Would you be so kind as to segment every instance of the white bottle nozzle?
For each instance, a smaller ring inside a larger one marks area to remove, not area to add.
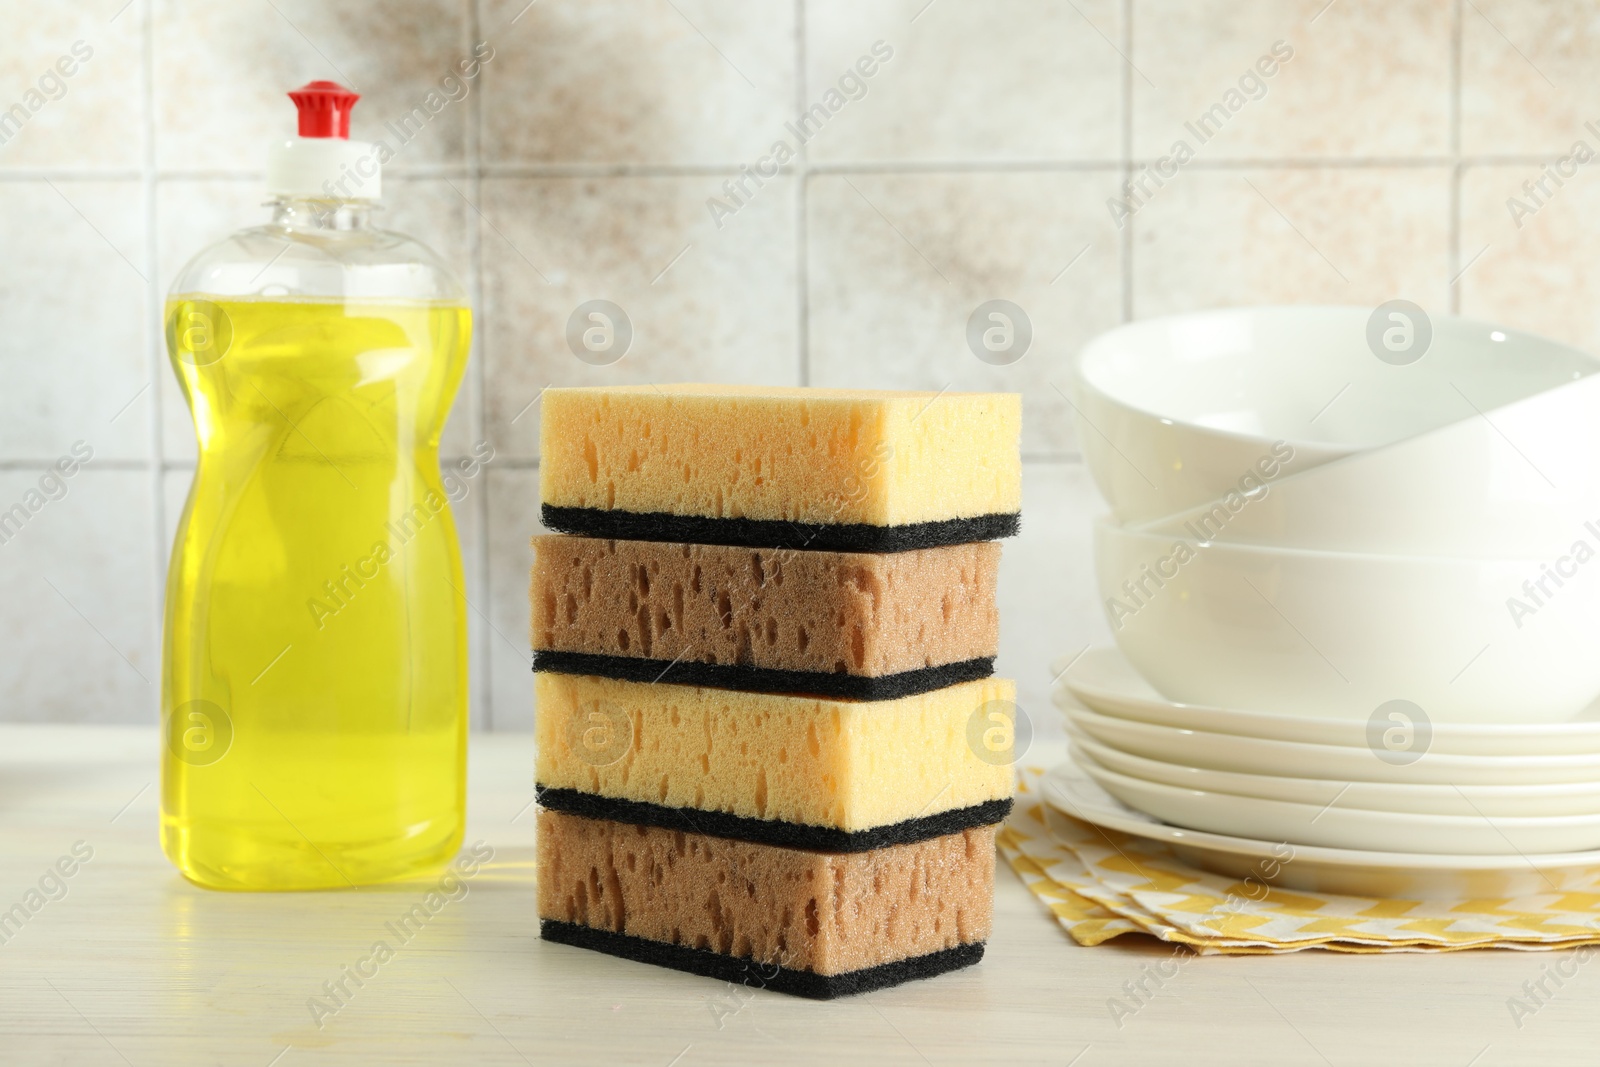
[[[315,81],[289,93],[298,110],[298,137],[274,143],[269,150],[266,171],[266,189],[271,194],[313,198],[377,200],[381,197],[381,160],[377,144],[348,140],[350,111],[360,96],[330,81]]]

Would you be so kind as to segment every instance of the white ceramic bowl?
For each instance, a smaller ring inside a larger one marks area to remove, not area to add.
[[[1172,702],[1165,699],[1136,672],[1116,648],[1094,648],[1052,664],[1051,672],[1061,678],[1051,697],[1060,707],[1076,704],[1115,717],[1173,727],[1305,743],[1358,747],[1369,744],[1367,724],[1362,722],[1265,713]],[[1432,724],[1430,750],[1444,754],[1483,755],[1546,755],[1600,753],[1600,703],[1593,703],[1572,721],[1544,724]],[[1390,725],[1381,721],[1380,730]]]
[[[1169,700],[1249,710],[1366,721],[1392,700],[1410,701],[1432,722],[1543,723],[1571,720],[1600,694],[1600,560],[1592,561],[1526,614],[1515,605],[1528,602],[1525,583],[1540,578],[1540,562],[1361,555],[1215,543],[1200,546],[1102,521],[1096,525],[1095,552],[1098,583],[1116,643],[1136,670]]]
[[[1408,783],[1469,786],[1498,786],[1600,782],[1600,755],[1516,756],[1473,756],[1426,752],[1413,763],[1389,763],[1367,748],[1299,743],[1183,729],[1118,719],[1070,706],[1064,709],[1070,724],[1102,744],[1135,755],[1171,763],[1239,773],[1353,782]]]
[[[1368,345],[1367,330],[1374,308],[1305,306],[1222,310],[1147,320],[1110,331],[1093,340],[1074,361],[1072,388],[1084,458],[1115,515],[1124,522],[1154,521],[1222,497],[1262,460],[1271,461],[1275,442],[1286,442],[1293,456],[1272,469],[1280,475],[1430,431],[1565,384],[1600,369],[1593,356],[1536,336],[1443,315],[1432,316],[1432,343],[1420,360],[1401,367],[1380,360]]]
[[[1081,732],[1068,727],[1074,752],[1081,750],[1099,766],[1130,777],[1174,787],[1326,807],[1481,818],[1600,815],[1600,782],[1495,786],[1357,782],[1249,774],[1215,770],[1149,759],[1101,744]]]
[[[1354,454],[1273,481],[1249,496],[1237,494],[1146,526],[1150,531],[1192,540],[1258,544],[1359,553],[1556,560],[1580,541],[1600,551],[1600,375],[1592,375],[1477,416],[1387,446]]]
[[[1486,818],[1481,816],[1421,815],[1312,805],[1179,788],[1122,775],[1103,767],[1077,752],[1073,760],[1114,798],[1167,822],[1209,832],[1324,847],[1386,851],[1492,855],[1577,851],[1600,848],[1600,814],[1533,818]]]

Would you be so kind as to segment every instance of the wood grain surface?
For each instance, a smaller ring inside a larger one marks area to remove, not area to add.
[[[1311,952],[1283,957],[1193,958],[1159,985],[1147,977],[1171,950],[1149,939],[1127,939],[1091,950],[1076,947],[1002,864],[994,938],[976,968],[858,998],[820,1004],[728,985],[539,941],[534,906],[531,738],[480,734],[472,743],[469,845],[493,856],[427,907],[432,882],[358,891],[266,895],[220,894],[187,884],[164,859],[157,844],[156,732],[144,728],[0,726],[0,911],[21,903],[34,913],[0,945],[0,1064],[94,1065],[506,1064],[764,1065],[798,1063],[947,1064],[1429,1064],[1454,1065],[1594,1063],[1600,1043],[1600,965],[1583,964],[1518,1028],[1506,1004],[1559,957],[1506,951],[1360,957]],[[1119,1026],[1107,1004],[1141,982],[1151,997]],[[371,953],[378,940],[394,950],[380,962]],[[1044,750],[1028,760],[1048,763],[1060,754]]]

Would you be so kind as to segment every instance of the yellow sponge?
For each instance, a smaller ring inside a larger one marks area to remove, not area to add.
[[[1006,738],[995,744],[996,715],[1014,714],[1014,685],[1004,678],[973,681],[894,700],[852,701],[543,673],[537,675],[537,779],[543,803],[590,816],[675,826],[781,844],[859,850],[999,821],[1013,793]],[[795,826],[862,835],[854,839],[793,833]],[[628,803],[622,808],[594,803],[594,798]],[[901,829],[888,837],[875,831],[897,825]],[[665,819],[666,811],[700,813]],[[970,813],[952,822],[950,812]],[[706,812],[733,818],[711,820]]]
[[[542,503],[564,532],[663,540],[707,540],[669,529],[631,533],[561,524],[564,512],[619,512],[638,515],[829,526],[901,527],[1016,516],[1021,506],[1020,397],[1015,394],[930,393],[715,385],[644,386],[548,389],[543,400],[540,469]],[[965,528],[961,540],[979,540],[1012,532],[1011,527]],[[874,549],[874,543],[830,543],[810,547]],[[942,536],[906,547],[952,542]]]

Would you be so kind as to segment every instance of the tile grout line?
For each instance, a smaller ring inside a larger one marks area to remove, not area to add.
[[[42,457],[0,458],[0,471],[45,472],[58,462],[56,458]],[[146,459],[96,459],[88,469],[98,471],[147,472],[157,465]],[[521,469],[537,468],[538,460],[533,457],[514,457],[497,455],[491,462],[494,468]],[[164,459],[158,466],[163,471],[192,471],[196,469],[196,461],[192,459]],[[469,453],[440,452],[441,463],[451,463],[477,458]]]
[[[1450,154],[1452,158],[1448,209],[1450,214],[1448,233],[1447,262],[1448,278],[1452,279],[1447,288],[1448,311],[1453,314],[1460,314],[1462,281],[1460,265],[1461,251],[1463,166],[1461,148],[1461,137],[1463,38],[1463,0],[1452,0],[1452,13],[1450,63],[1449,117],[1448,133]]]
[[[1123,49],[1127,59],[1121,66],[1121,115],[1122,165],[1121,176],[1124,183],[1131,183],[1134,169],[1133,62],[1134,34],[1133,30],[1134,0],[1123,0],[1121,5]],[[1133,320],[1134,243],[1133,236],[1134,218],[1130,216],[1118,233],[1118,238],[1122,288],[1121,301],[1121,320],[1126,323]]]
[[[472,448],[488,439],[485,405],[487,393],[487,332],[479,327],[484,304],[482,220],[463,214],[468,223],[467,237],[472,276],[469,282],[474,313],[473,334],[476,353],[469,385],[469,421],[474,439]],[[489,661],[492,651],[487,628],[480,619],[476,643],[469,640],[469,693],[476,693],[476,699],[469,702],[469,727],[475,717],[481,730],[494,730],[494,714]],[[493,480],[489,471],[484,472],[483,492],[473,500],[475,563],[476,579],[487,609],[492,612],[493,600],[489,526]],[[470,186],[475,204],[483,204],[483,176],[484,92],[474,93],[466,131]],[[482,0],[466,0],[468,51],[472,51],[482,36]],[[488,73],[480,71],[480,76],[488,80]]]
[[[810,385],[809,321],[809,254],[808,205],[810,168],[807,145],[802,141],[798,148],[794,213],[796,258],[795,267],[796,329],[798,384],[803,387]],[[794,0],[794,54],[795,66],[794,85],[796,116],[804,113],[807,83],[805,39],[806,35],[806,17],[805,0]]]
[[[196,468],[196,461],[187,459],[167,459],[158,465],[142,459],[96,459],[89,470],[97,472],[147,473],[156,469],[163,473],[180,472],[193,472]],[[54,468],[57,458],[0,458],[0,472],[44,473]],[[1074,452],[1047,452],[1023,452],[1022,457],[1023,463],[1046,463],[1079,462],[1082,454]],[[497,456],[491,463],[494,470],[537,470],[539,466],[538,458],[522,456]],[[441,454],[441,462],[449,463],[476,458],[466,454]],[[161,566],[164,576],[166,568],[164,558]]]
[[[486,178],[725,177],[738,174],[740,163],[668,164],[496,163],[468,164],[433,164],[385,169],[387,181],[422,181],[472,177],[476,171]],[[1118,170],[1155,163],[1158,157],[1142,157],[1131,153],[1117,158],[996,160],[892,160],[808,163],[806,170],[814,174],[934,174],[1076,173]],[[1278,156],[1196,159],[1185,165],[1185,170],[1216,171],[1271,169],[1320,170],[1440,168],[1459,162],[1477,166],[1541,166],[1548,161],[1548,153],[1489,153],[1477,155],[1445,153],[1441,155],[1308,157]],[[0,183],[50,180],[60,182],[142,180],[143,168],[102,168],[0,167]],[[260,182],[263,176],[259,170],[158,168],[155,174],[157,181],[217,181]],[[779,173],[797,175],[800,168],[786,164]]]
[[[148,278],[145,285],[145,328],[146,364],[150,379],[150,405],[147,420],[151,456],[149,485],[152,499],[151,523],[153,527],[152,599],[156,663],[164,663],[164,616],[167,569],[171,546],[167,542],[166,526],[164,433],[162,376],[166,372],[159,269],[157,124],[154,84],[154,48],[155,16],[153,0],[143,0],[141,7],[141,92],[144,110],[144,145],[140,179],[145,231],[145,255]],[[155,685],[149,703],[156,722],[161,721],[161,686]]]
[[[1448,312],[1459,316],[1461,308],[1462,271],[1460,266],[1461,256],[1461,225],[1463,168],[1459,164],[1452,168],[1449,178],[1448,212],[1449,216],[1446,256],[1448,275],[1447,292]]]
[[[1461,119],[1463,88],[1462,83],[1463,51],[1463,0],[1452,0],[1452,15],[1450,57],[1449,117],[1448,122],[1449,152],[1452,162],[1460,163],[1461,158]]]
[[[0,460],[0,471],[44,472],[53,467],[58,460],[54,458],[12,456]],[[96,457],[91,466],[84,469],[141,472],[162,466],[145,459],[103,459]]]

